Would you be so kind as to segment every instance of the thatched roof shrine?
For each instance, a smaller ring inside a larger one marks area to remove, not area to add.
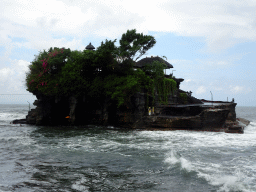
[[[90,41],[89,45],[86,46],[86,49],[89,50],[94,50],[95,48],[91,43]]]
[[[151,64],[155,61],[159,61],[160,62],[166,64],[166,68],[165,69],[173,68],[173,65],[169,63],[163,59],[157,56],[158,57],[151,57],[147,58],[147,57],[140,60],[141,61],[136,62],[134,67],[137,68],[142,68],[147,64]]]

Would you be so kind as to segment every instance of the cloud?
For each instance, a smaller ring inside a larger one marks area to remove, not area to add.
[[[199,79],[195,79],[187,78],[189,79],[185,79],[181,84],[180,88],[185,91],[191,91],[196,95],[194,96],[201,97],[202,97],[202,93],[203,94],[209,89],[209,85],[205,85],[205,82],[204,82]]]
[[[25,81],[26,73],[28,70],[28,66],[30,63],[26,61],[22,60],[10,60],[9,65],[12,67],[8,67],[0,69],[0,93],[25,93]]]
[[[237,85],[235,86],[231,86],[229,87],[230,91],[234,94],[240,94],[243,93],[241,94],[246,94],[252,91],[252,89],[250,88]]]
[[[12,70],[9,68],[3,68],[1,69],[0,70],[0,84],[1,86],[5,85],[5,83],[9,81],[10,77],[12,77],[14,74],[13,70]]]
[[[198,78],[199,79],[185,79],[181,84],[181,89],[186,91],[190,91],[191,90],[195,95],[195,97],[202,98],[207,97],[210,93],[211,90],[213,94],[213,95],[220,100],[222,100],[227,96],[234,97],[234,95],[238,96],[247,95],[247,94],[252,92],[254,90],[247,85],[236,85],[233,79],[227,79],[223,78],[222,80],[215,80],[211,82],[209,81],[211,80],[206,80]]]
[[[236,86],[234,87],[230,87],[230,91],[233,93],[235,93],[235,94],[243,91],[244,89],[244,88],[240,86]]]
[[[201,86],[197,88],[196,93],[197,94],[202,94],[206,92],[206,88],[207,87]]]
[[[211,61],[205,61],[204,64],[210,66],[215,67],[219,67],[229,65],[229,62],[227,61],[220,61],[222,60],[217,61],[219,60],[215,61],[209,60]]]
[[[164,11],[169,11],[170,15],[167,19],[168,21],[177,20],[179,21],[179,27],[174,27],[173,29],[171,25],[162,26],[162,30],[174,32],[180,35],[185,36],[198,36],[205,37],[208,47],[212,51],[228,48],[232,46],[236,43],[249,40],[253,42],[256,38],[255,29],[256,31],[255,22],[255,11],[256,4],[251,1],[233,1],[229,0],[225,1],[210,1],[197,0],[193,1],[170,1],[166,2],[162,5]]]
[[[196,36],[205,37],[209,50],[214,51],[228,48],[240,42],[251,41],[256,41],[256,14],[255,10],[256,6],[254,2],[248,0],[244,2],[228,0],[224,2],[220,0],[214,1],[193,0],[195,1],[175,0],[171,1],[163,0],[148,3],[148,1],[125,1],[119,0],[107,2],[102,0],[94,1],[90,0],[84,1],[57,0],[33,1],[26,0],[22,1],[3,0],[0,4],[0,22],[2,27],[0,41],[6,43],[10,43],[10,39],[8,35],[12,37],[24,37],[29,43],[26,45],[38,49],[38,44],[42,46],[54,40],[53,35],[67,36],[76,36],[78,39],[76,43],[79,44],[81,40],[89,35],[95,35],[99,37],[110,38],[115,38],[124,32],[128,29],[136,28],[140,32],[148,33],[148,31],[157,32],[171,32],[181,36]],[[57,42],[66,42],[57,38]]]
[[[187,80],[183,81],[187,83],[193,81],[190,79],[185,79]]]
[[[118,34],[127,30],[127,28],[133,27],[142,22],[142,18],[138,13],[134,13],[127,10],[124,3],[122,1],[118,1],[105,3],[105,1],[87,1],[83,2],[75,1],[61,1],[53,0],[39,1],[41,2],[24,0],[25,1],[11,1],[14,3],[9,3],[6,1],[2,2],[1,11],[2,18],[6,18],[2,21],[7,21],[15,25],[14,27],[26,26],[36,32],[41,31],[48,32],[54,32],[67,35],[74,35],[84,37],[89,34],[99,35],[105,37],[109,37]]]

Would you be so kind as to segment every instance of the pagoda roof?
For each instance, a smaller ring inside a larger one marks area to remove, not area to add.
[[[138,68],[142,68],[145,67],[146,64],[153,64],[154,61],[158,61],[165,64],[166,65],[165,69],[173,68],[173,65],[161,58],[157,56],[158,57],[151,57],[147,58],[147,57],[140,60],[141,61],[136,62],[134,67]]]
[[[91,43],[90,41],[89,45],[86,46],[86,49],[92,50],[96,48],[91,44]]]

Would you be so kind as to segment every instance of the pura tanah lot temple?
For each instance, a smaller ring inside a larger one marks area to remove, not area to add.
[[[115,104],[108,101],[102,105],[84,100],[83,96],[79,97],[72,96],[64,98],[47,97],[41,94],[36,96],[37,98],[33,104],[37,107],[29,111],[26,119],[12,121],[14,123],[25,123],[39,125],[84,125],[97,124],[107,126],[109,125],[120,128],[126,128],[140,130],[175,130],[179,129],[195,131],[223,131],[229,133],[243,133],[244,126],[249,123],[242,120],[237,120],[236,115],[235,108],[237,104],[232,99],[232,102],[213,101],[201,100],[193,97],[191,91],[185,91],[180,89],[180,85],[185,79],[173,77],[173,74],[168,75],[165,73],[165,77],[173,79],[176,83],[176,89],[169,95],[165,104],[161,103],[158,95],[155,93],[154,103],[152,98],[142,91],[134,94],[131,98],[131,105],[130,109],[124,108],[118,108]],[[153,65],[156,60],[165,64],[165,71],[173,68],[173,65],[169,63],[160,57],[155,57],[151,56],[140,60],[134,64],[134,69],[143,68],[147,65]],[[88,50],[94,50],[95,48],[91,43],[85,48]],[[181,95],[186,96],[185,99]],[[149,97],[149,103],[147,100]]]

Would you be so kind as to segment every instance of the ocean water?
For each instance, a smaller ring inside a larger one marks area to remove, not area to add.
[[[245,192],[256,191],[256,107],[237,107],[237,116],[252,121],[245,129],[244,134],[231,134],[220,132],[161,131],[129,131],[94,126],[74,127],[48,127],[28,125],[15,125],[10,123],[13,119],[24,118],[28,113],[28,105],[0,105],[0,192],[7,191],[29,192],[58,191],[62,192],[93,191],[170,191],[177,192],[182,191],[213,192],[218,191],[229,192],[234,191]]]

